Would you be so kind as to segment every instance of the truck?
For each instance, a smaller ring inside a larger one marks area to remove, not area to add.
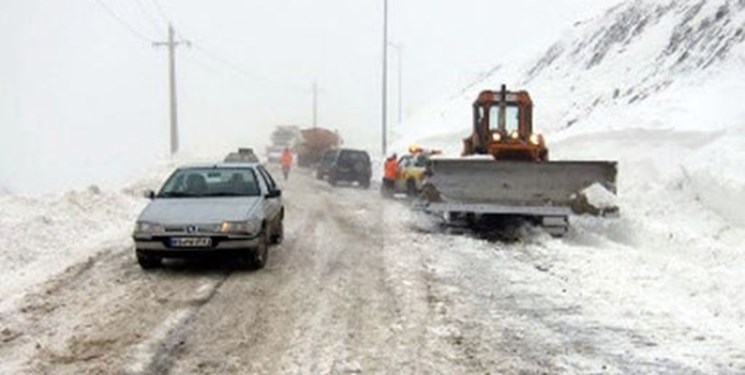
[[[270,136],[270,145],[266,147],[266,158],[269,163],[278,163],[282,152],[286,148],[294,149],[301,139],[301,131],[299,126],[291,125],[279,125],[281,126],[276,126]]]
[[[332,131],[324,128],[316,127],[300,130],[300,139],[294,148],[297,155],[297,164],[301,167],[311,167],[319,163],[326,151],[341,146],[342,140],[337,131]]]

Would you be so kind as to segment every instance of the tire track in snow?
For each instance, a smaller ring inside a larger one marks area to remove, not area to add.
[[[130,375],[161,373],[167,373],[171,365],[171,354],[181,345],[188,334],[190,324],[201,308],[211,300],[220,288],[229,277],[227,274],[224,278],[201,285],[195,292],[191,305],[177,310],[167,317],[153,332],[148,338],[131,349],[133,360],[125,366],[123,373]]]

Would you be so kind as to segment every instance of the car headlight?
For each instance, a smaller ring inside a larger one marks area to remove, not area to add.
[[[146,222],[137,222],[135,228],[135,232],[138,233],[152,234],[155,233],[162,233],[165,231],[164,226],[156,223]]]
[[[517,140],[519,137],[519,133],[516,131],[512,131],[510,134],[510,138],[514,139],[512,140]]]
[[[541,136],[537,134],[532,134],[529,139],[531,143],[535,145],[539,145],[541,140]]]
[[[257,226],[254,222],[250,221],[224,221],[220,226],[220,233],[231,233],[252,234],[258,232]]]
[[[492,133],[492,140],[496,142],[502,141],[501,140],[502,137],[500,133],[496,132],[494,133]]]

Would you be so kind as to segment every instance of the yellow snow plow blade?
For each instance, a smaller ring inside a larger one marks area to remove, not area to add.
[[[434,159],[430,161],[426,190],[423,196],[426,208],[432,211],[449,212],[461,212],[548,216],[566,215],[570,213],[595,213],[593,207],[587,207],[587,198],[581,193],[589,187],[599,183],[609,194],[616,194],[617,163],[609,161],[560,161],[544,162],[498,161],[490,159],[459,158],[461,159]]]

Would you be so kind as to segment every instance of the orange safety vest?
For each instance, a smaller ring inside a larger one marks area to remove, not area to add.
[[[292,158],[292,154],[288,151],[284,151],[281,156],[280,161],[280,162],[282,166],[287,166],[287,167],[291,166],[293,157]]]
[[[398,164],[396,160],[392,158],[388,158],[390,159],[387,159],[384,165],[384,178],[390,180],[396,180],[398,177]]]

